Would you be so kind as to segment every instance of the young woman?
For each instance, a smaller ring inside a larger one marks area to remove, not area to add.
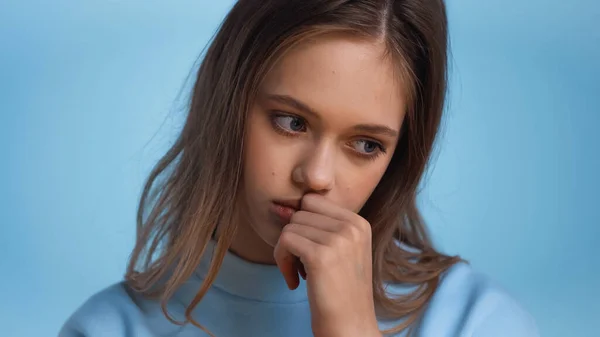
[[[67,321],[60,337],[182,336],[272,336],[363,337],[387,335],[432,337],[455,336],[538,336],[532,319],[514,300],[459,259],[434,250],[416,206],[417,189],[431,153],[441,119],[446,89],[447,23],[443,0],[239,0],[225,19],[206,54],[198,72],[187,119],[180,136],[149,177],[140,202],[137,240],[124,281],[93,296]]]

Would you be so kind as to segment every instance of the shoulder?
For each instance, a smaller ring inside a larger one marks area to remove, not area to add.
[[[502,336],[521,337],[535,337],[539,336],[538,330],[532,317],[507,291],[484,275],[475,271],[467,263],[458,263],[452,267],[444,274],[440,283],[426,309],[417,330],[420,332],[416,335],[425,337],[436,336],[498,337]],[[391,285],[390,293],[407,290]]]
[[[138,304],[133,296],[130,295],[126,287],[122,282],[111,286],[93,295],[78,308],[66,322],[59,333],[59,337],[100,337],[109,336],[113,337],[128,336],[152,336],[145,322],[144,312]]]
[[[449,269],[444,276],[428,310],[431,319],[436,320],[441,316],[453,317],[445,312],[449,309],[455,311],[454,315],[462,324],[462,329],[468,332],[467,336],[480,337],[511,336],[516,337],[534,337],[539,335],[533,318],[510,293],[485,275],[474,270],[469,264],[459,263]]]

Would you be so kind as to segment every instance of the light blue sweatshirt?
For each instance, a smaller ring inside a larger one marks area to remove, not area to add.
[[[306,286],[304,282],[294,292],[288,289],[280,272],[275,266],[252,264],[230,253],[226,257],[213,285],[192,314],[195,319],[217,337],[307,337],[312,336]],[[460,263],[448,270],[416,329],[416,337],[539,337],[533,318],[504,291],[483,276],[473,271],[469,265]],[[181,326],[171,323],[162,313],[159,301],[146,299],[128,289],[123,282],[111,286],[88,299],[67,321],[60,332],[59,337],[162,337],[201,337],[210,336],[191,324]],[[196,273],[176,293],[169,303],[168,310],[172,317],[183,321],[185,307],[195,295],[208,269],[213,243],[211,243]],[[406,293],[409,289],[400,285],[388,285],[387,291],[394,294]],[[379,320],[380,329],[386,329],[398,325],[399,321]],[[406,332],[400,332],[396,337],[406,336]]]

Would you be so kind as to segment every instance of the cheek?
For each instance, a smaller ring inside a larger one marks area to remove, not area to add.
[[[291,157],[290,159],[291,152],[285,145],[279,144],[282,140],[276,138],[277,136],[267,121],[260,120],[262,116],[256,115],[249,120],[249,125],[245,145],[244,171],[244,175],[246,182],[246,186],[250,185],[254,188],[265,189],[277,184],[277,181],[282,179],[290,169]]]
[[[347,208],[357,212],[361,209],[374,191],[386,170],[388,162],[377,167],[374,162],[370,167],[352,172],[348,170],[344,178],[344,183],[342,186],[341,196],[344,204],[347,205]]]

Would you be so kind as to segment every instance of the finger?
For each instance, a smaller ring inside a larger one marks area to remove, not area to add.
[[[350,210],[344,208],[338,205],[332,201],[319,194],[310,193],[304,195],[301,201],[301,210],[319,214],[335,219],[342,221],[351,221],[358,215]]]
[[[283,232],[291,232],[310,240],[317,244],[324,245],[328,245],[336,234],[332,232],[327,231],[320,228],[308,225],[293,223],[284,226]]]
[[[290,290],[293,290],[297,288],[299,284],[297,265],[298,258],[285,249],[280,239],[276,245],[274,249],[274,255],[275,261],[286,282],[287,285]]]
[[[289,222],[313,227],[318,228],[325,231],[332,232],[338,232],[345,224],[339,220],[330,217],[325,215],[312,212],[308,211],[301,210],[294,213]]]
[[[298,271],[296,263],[297,259],[306,260],[316,249],[320,245],[313,241],[296,233],[289,231],[283,231],[275,248],[274,255],[276,263],[283,275],[290,289],[296,289],[299,283]]]

